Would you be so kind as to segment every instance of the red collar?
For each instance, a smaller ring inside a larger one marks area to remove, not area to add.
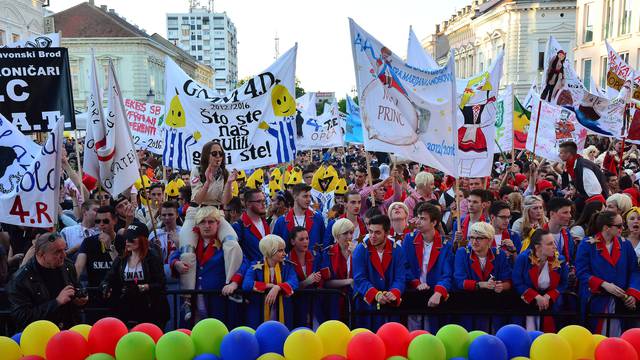
[[[367,233],[367,231],[366,227],[364,223],[361,219],[360,216],[356,216],[357,221],[357,225],[359,228],[359,236],[361,236]],[[343,214],[338,218],[347,218],[346,213],[344,214]]]
[[[438,258],[440,251],[442,247],[442,242],[441,237],[438,231],[435,231],[434,236],[432,247],[430,253],[429,261],[427,270],[427,274],[431,270]],[[414,239],[414,244],[416,255],[418,262],[418,267],[421,268],[423,260],[424,242],[423,235],[419,231]]]
[[[463,221],[462,226],[462,236],[463,240],[466,240],[467,238],[468,229],[470,220],[471,214],[467,214],[467,215]],[[481,216],[478,221],[479,222],[486,222],[486,220],[484,214],[481,214]]]
[[[306,250],[305,255],[304,263],[305,263],[306,276],[302,269],[302,263],[298,257],[297,252],[293,248],[290,253],[290,260],[294,263],[296,272],[299,280],[304,280],[307,276],[311,275],[313,267],[313,256],[310,251]]]
[[[551,265],[555,259],[552,257],[547,258],[549,273],[550,281],[549,288],[544,291],[548,292],[557,288],[559,284],[560,280],[560,274],[555,270],[559,270],[560,268],[554,270]],[[534,288],[540,291],[538,282],[540,273],[544,265],[534,264],[531,262],[531,267],[529,270],[529,276]]]
[[[382,261],[381,263],[376,247],[372,245],[370,241],[367,242],[367,246],[369,251],[370,259],[372,265],[376,270],[381,277],[384,278],[386,270],[390,264],[392,259],[392,252],[393,250],[391,241],[387,239],[385,245],[383,252]]]
[[[347,265],[347,261],[344,257],[340,248],[339,244],[336,243],[331,246],[329,250],[329,253],[334,274],[336,279],[345,279],[351,277],[351,272]]]
[[[620,243],[618,237],[615,237],[612,242],[613,245],[610,254],[606,246],[606,242],[603,237],[601,232],[596,235],[597,242],[596,243],[596,247],[601,256],[612,266],[615,267],[621,255],[620,247]]]
[[[199,265],[202,266],[213,257],[217,249],[213,243],[209,243],[205,250],[204,245],[204,240],[198,235],[198,242],[196,248],[196,255]]]
[[[295,223],[294,216],[294,210],[290,209],[288,213],[285,215],[285,219],[288,231],[291,232],[296,225]],[[310,209],[306,209],[305,212],[305,221],[304,225],[308,233],[309,231],[310,234],[313,224],[313,213]]]
[[[567,172],[571,177],[572,179],[575,178],[575,174],[574,170],[575,166],[575,161],[576,163],[577,159],[581,157],[579,154],[576,154],[566,161],[566,165],[565,167]]]
[[[243,212],[241,219],[245,227],[249,228],[250,232],[259,240],[257,241],[262,240],[263,236],[250,218],[246,212]],[[265,233],[264,235],[266,235],[270,234],[270,228],[268,224],[264,218],[261,218]]]
[[[481,281],[488,281],[492,271],[494,267],[493,263],[495,256],[490,248],[487,254],[485,268],[483,273],[479,258],[472,249],[470,257],[472,261],[471,267]]]

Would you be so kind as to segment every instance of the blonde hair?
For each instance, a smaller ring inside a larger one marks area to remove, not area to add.
[[[260,251],[265,258],[269,258],[276,254],[280,247],[286,247],[286,243],[280,236],[272,234],[268,234],[259,241],[259,247]]]
[[[416,187],[419,186],[424,186],[433,185],[434,181],[434,175],[428,172],[422,171],[415,176],[415,181]]]
[[[338,236],[347,232],[355,229],[355,226],[349,219],[345,218],[341,218],[337,220],[336,220],[332,228],[332,234],[335,240]]]
[[[633,207],[631,198],[628,195],[619,193],[615,193],[607,198],[606,202],[612,202],[616,204],[616,206],[621,214],[623,214]]]
[[[481,221],[473,224],[470,228],[469,232],[470,236],[483,237],[491,239],[494,239],[495,235],[495,230],[491,224]]]
[[[391,214],[392,210],[396,207],[400,207],[404,210],[407,215],[408,218],[409,216],[409,210],[407,206],[402,202],[393,202],[389,207],[387,213],[387,214]]]
[[[521,213],[523,210],[523,202],[524,198],[521,193],[515,191],[509,194],[508,195],[508,201],[510,205],[510,210],[512,211],[516,211]]]
[[[582,153],[585,158],[589,158],[589,154],[594,153],[594,158],[596,158],[599,154],[600,153],[598,149],[594,145],[590,145],[590,146],[584,149]]]
[[[525,236],[533,229],[533,225],[530,218],[529,210],[538,204],[539,202],[541,206],[544,206],[544,201],[540,196],[536,195],[530,195],[525,198],[523,206],[523,212],[522,219],[523,217],[522,227],[522,235]],[[548,220],[544,214],[544,210],[543,209],[542,219],[541,217],[539,225],[542,226],[548,222]]]
[[[198,209],[195,215],[195,223],[196,225],[203,221],[205,218],[209,217],[213,217],[215,221],[219,221],[222,217],[222,215],[219,209],[213,206],[205,206],[198,208]]]

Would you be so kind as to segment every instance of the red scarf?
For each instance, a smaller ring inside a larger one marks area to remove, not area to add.
[[[566,168],[565,166],[567,173],[572,177],[570,178],[575,179],[575,170],[574,172],[575,164],[576,160],[582,156],[578,154],[576,154],[566,161]]]
[[[200,266],[204,266],[205,263],[212,258],[215,253],[217,249],[215,245],[211,242],[207,245],[205,250],[204,244],[204,240],[200,236],[196,248],[196,252],[197,260]]]
[[[309,276],[313,271],[313,256],[310,251],[306,251],[304,257],[304,261],[305,265],[306,275],[302,268],[302,263],[298,257],[297,252],[293,248],[290,253],[290,260],[294,263],[297,276],[300,281],[305,280],[307,276]]]
[[[620,243],[618,237],[615,237],[612,241],[612,248],[610,253],[606,247],[606,242],[601,232],[596,235],[596,247],[602,257],[613,267],[615,267],[621,255],[620,247]]]
[[[305,219],[304,226],[309,234],[311,233],[311,229],[313,225],[313,220],[314,212],[309,209],[305,209]],[[294,210],[290,209],[288,213],[285,215],[285,219],[288,231],[291,232],[296,225],[295,221],[295,217]]]

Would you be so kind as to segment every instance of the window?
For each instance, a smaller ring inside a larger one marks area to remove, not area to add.
[[[198,50],[202,50],[202,45],[198,45],[197,48]]]
[[[197,30],[201,30],[201,25],[199,24],[197,24],[196,27]]]
[[[632,5],[633,0],[622,0],[621,9],[621,17],[620,30],[620,34],[626,34],[631,32]]]
[[[604,34],[603,34],[605,39],[611,37],[613,34],[613,29],[614,25],[613,21],[614,9],[614,0],[605,0],[604,9]]]
[[[625,61],[625,63],[629,64],[629,53],[627,52],[623,53],[619,53],[620,57]]]
[[[178,25],[178,18],[176,17],[168,17],[167,20],[168,27],[177,27]]]
[[[538,71],[542,71],[544,70],[544,66],[545,58],[544,60],[545,54],[545,52],[543,51],[539,51],[538,54]]]
[[[20,35],[18,34],[13,33],[12,36],[12,42],[16,42],[20,40]]]
[[[590,89],[591,79],[591,67],[592,63],[591,59],[583,59],[582,64],[582,77],[583,83],[587,90],[592,90]]]
[[[0,45],[5,45],[5,35],[6,35],[4,30],[0,30]]]
[[[79,76],[80,70],[79,61],[77,60],[70,60],[69,62],[71,77],[73,96],[74,98],[78,98],[79,96],[80,80]]]
[[[184,37],[188,37],[190,34],[190,28],[188,24],[183,24],[181,29],[182,31],[182,36]]]
[[[592,10],[592,3],[588,3],[590,4],[585,4],[584,11],[584,21],[583,38],[583,42],[585,43],[593,41],[593,28],[594,20],[593,18],[594,14]]]
[[[196,40],[196,36],[192,34],[191,37],[190,35],[191,40]]]
[[[607,56],[605,56],[601,58],[600,67],[600,87],[604,89],[605,87],[606,89],[607,80],[606,82],[608,67],[608,60]]]

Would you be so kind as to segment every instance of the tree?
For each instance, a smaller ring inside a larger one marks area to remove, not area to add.
[[[346,104],[346,98],[343,98],[338,101],[338,103],[339,111],[343,113],[347,113]],[[352,100],[357,104],[359,104],[358,102],[358,98],[357,96]]]
[[[301,83],[299,79],[296,76],[295,81],[295,97],[298,98],[302,96],[306,93],[305,89],[301,87],[300,83]]]

